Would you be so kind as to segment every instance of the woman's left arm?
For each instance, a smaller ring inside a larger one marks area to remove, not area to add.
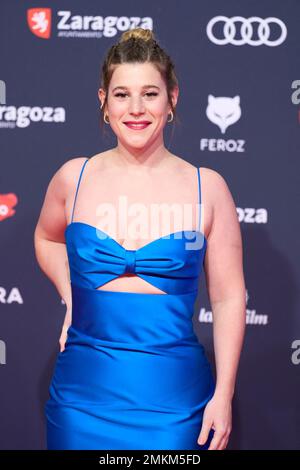
[[[198,439],[199,443],[203,444],[206,440],[210,429],[214,429],[214,436],[208,450],[221,450],[226,448],[231,430],[232,424],[232,410],[231,403],[234,393],[236,377],[245,331],[246,317],[246,292],[243,269],[243,250],[241,233],[235,203],[223,176],[211,169],[208,176],[210,182],[212,206],[212,218],[211,229],[209,234],[204,266],[208,293],[211,305],[213,318],[213,335],[216,369],[216,386],[214,395],[205,408],[201,432]]]

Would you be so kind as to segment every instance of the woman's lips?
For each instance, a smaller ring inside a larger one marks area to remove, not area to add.
[[[137,123],[125,122],[124,124],[129,128],[133,130],[142,130],[146,128],[149,124],[152,124],[149,122]]]

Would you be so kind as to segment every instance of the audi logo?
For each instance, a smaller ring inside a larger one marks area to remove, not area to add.
[[[287,28],[283,21],[275,17],[269,17],[264,19],[254,16],[249,18],[245,18],[240,16],[235,16],[230,18],[223,16],[216,16],[209,21],[206,30],[208,38],[214,43],[218,45],[232,44],[233,45],[238,46],[247,44],[253,46],[259,46],[263,44],[272,47],[282,44],[286,38],[287,34]],[[215,37],[213,30],[214,26],[218,23],[224,23],[223,30],[224,39]],[[279,26],[280,34],[277,39],[270,40],[271,26],[272,24],[277,30]],[[236,23],[241,23],[240,32],[240,38],[236,38]],[[253,24],[258,24],[257,31],[257,37],[253,38]]]

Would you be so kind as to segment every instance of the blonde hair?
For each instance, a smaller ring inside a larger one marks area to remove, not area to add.
[[[136,28],[124,32],[121,36],[119,43],[129,40],[131,38],[141,39],[145,41],[151,41],[149,40],[155,41],[156,39],[154,34],[152,30],[148,29],[140,28]]]

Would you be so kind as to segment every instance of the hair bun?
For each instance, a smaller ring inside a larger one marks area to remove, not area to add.
[[[119,43],[121,43],[130,40],[131,38],[136,39],[140,39],[144,41],[156,41],[155,36],[152,30],[148,29],[141,28],[139,27],[140,28],[135,28],[124,32],[121,36]]]

